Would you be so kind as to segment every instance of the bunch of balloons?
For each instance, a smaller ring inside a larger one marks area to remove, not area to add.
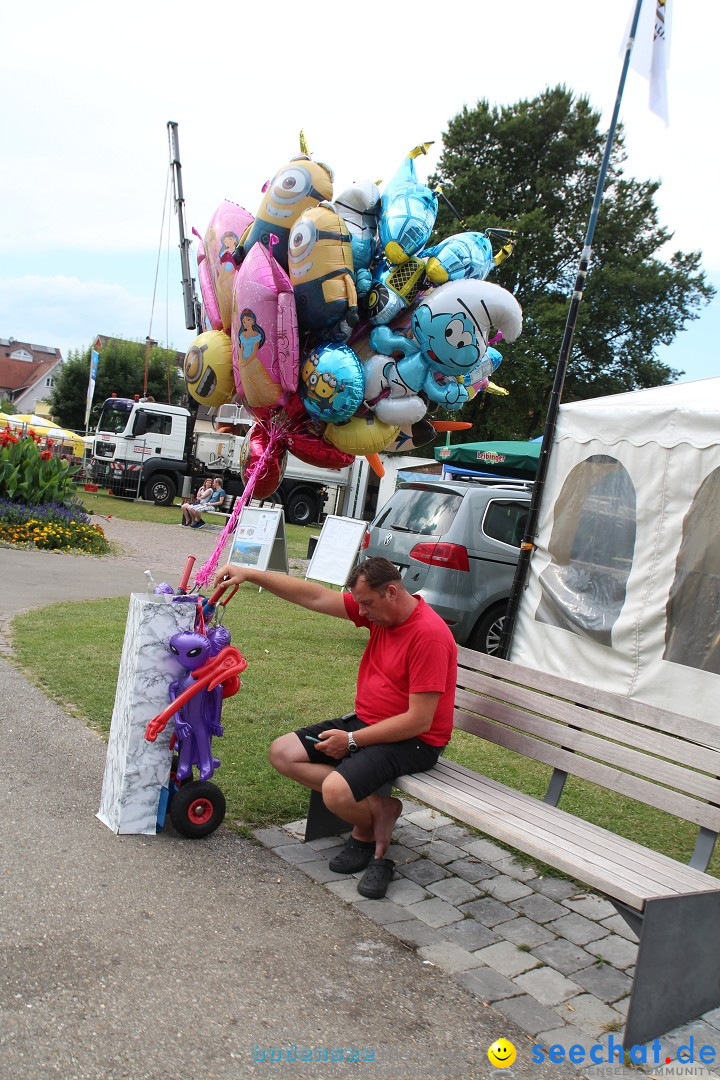
[[[426,142],[410,152],[382,194],[373,182],[357,183],[334,196],[331,169],[302,152],[279,170],[265,187],[256,215],[227,200],[216,209],[198,246],[198,273],[206,330],[190,345],[184,371],[191,396],[204,405],[241,402],[256,420],[245,446],[244,473],[253,480],[255,498],[271,493],[281,480],[287,450],[307,463],[332,468],[349,466],[355,457],[417,446],[434,439],[436,431],[465,425],[434,419],[438,407],[453,411],[485,387],[503,358],[491,343],[516,340],[522,329],[521,307],[510,292],[484,279],[513,248],[510,242],[493,255],[492,233],[461,232],[427,248],[438,210],[438,193],[418,180],[414,159],[431,145]]]

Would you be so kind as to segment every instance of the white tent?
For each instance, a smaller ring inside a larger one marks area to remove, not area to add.
[[[560,408],[527,586],[520,603],[511,652],[514,661],[719,724],[720,666],[720,377],[565,405]]]

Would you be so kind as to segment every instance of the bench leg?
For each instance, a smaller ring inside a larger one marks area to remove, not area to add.
[[[311,790],[307,816],[305,835],[304,840],[308,841],[335,835],[339,835],[350,830],[351,826],[331,812],[325,805],[320,792]],[[391,785],[384,785],[376,794],[390,796],[392,789]]]
[[[720,1005],[720,891],[647,900],[643,914],[637,963],[623,1043],[626,1048],[648,1042]]]

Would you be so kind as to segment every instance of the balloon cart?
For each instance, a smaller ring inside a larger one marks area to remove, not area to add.
[[[220,586],[209,598],[185,592],[195,557],[190,556],[177,593],[163,582],[148,595],[131,595],[107,755],[100,808],[97,816],[116,833],[155,834],[163,829],[168,815],[175,829],[186,838],[199,839],[210,835],[225,820],[225,796],[212,778],[221,761],[213,754],[213,739],[222,737],[222,702],[240,690],[240,674],[248,664],[240,651],[231,644],[229,631],[222,625],[225,609],[238,587]]]

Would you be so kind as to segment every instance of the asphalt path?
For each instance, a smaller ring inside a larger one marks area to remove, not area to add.
[[[22,1080],[46,1078],[227,1080],[282,1075],[432,1080],[496,1076],[486,1050],[500,1036],[527,1050],[526,1036],[356,910],[265,849],[224,826],[203,842],[184,840],[168,827],[159,837],[116,836],[96,818],[105,758],[105,741],[30,685],[9,659],[0,660],[0,727],[5,765],[0,808],[0,1076]],[[61,600],[120,595],[144,587],[143,564],[175,581],[187,557],[185,529],[124,523],[112,527],[121,551],[109,560],[0,549],[2,605],[6,619],[14,612]],[[524,1051],[504,1077],[577,1077],[571,1065],[534,1065]],[[343,1061],[287,1061],[293,1047],[318,1054],[343,1050]],[[202,537],[202,558],[211,551],[216,536]]]

